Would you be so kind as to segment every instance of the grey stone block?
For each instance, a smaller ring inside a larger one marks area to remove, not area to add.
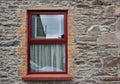
[[[21,41],[15,40],[10,40],[12,41],[8,40],[10,41],[2,41],[0,42],[0,46],[18,46],[20,42]]]

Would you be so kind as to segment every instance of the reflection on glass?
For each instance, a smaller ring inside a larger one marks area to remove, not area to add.
[[[42,15],[36,14],[38,15],[32,15],[32,38],[49,38],[47,39],[51,38],[53,39],[56,38],[54,39],[59,38],[57,39],[61,38],[64,38],[64,15]]]

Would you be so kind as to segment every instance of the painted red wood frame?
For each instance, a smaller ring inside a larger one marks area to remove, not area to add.
[[[27,73],[28,75],[33,74],[67,74],[68,72],[68,53],[67,50],[68,52],[67,45],[67,12],[65,9],[64,11],[60,10],[49,11],[47,10],[48,11],[44,10],[40,11],[35,10],[33,11],[28,11],[28,68]],[[30,45],[33,44],[65,44],[66,50],[66,71],[64,72],[30,72]],[[60,14],[64,15],[64,38],[62,39],[32,39],[31,29],[32,25],[31,27],[32,19],[32,15],[34,14],[38,14],[53,15],[60,15]]]

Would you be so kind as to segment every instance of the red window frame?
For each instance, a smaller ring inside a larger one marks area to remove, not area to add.
[[[28,14],[28,64],[27,62],[28,67],[27,74],[67,74],[68,72],[68,54],[67,50],[68,52],[67,45],[67,11],[65,10],[58,10],[50,11],[52,10],[48,11],[49,10],[45,11],[47,10],[38,11],[40,10],[36,10],[32,11],[34,10],[30,11],[29,9]],[[66,71],[64,72],[30,72],[30,45],[32,44],[65,44],[66,52],[66,65],[65,68],[66,66]],[[64,38],[62,39],[32,39],[31,29],[32,17],[33,14],[40,14],[53,15],[57,15],[61,14],[64,15]]]

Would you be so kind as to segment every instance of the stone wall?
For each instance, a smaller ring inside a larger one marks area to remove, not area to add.
[[[0,0],[0,84],[120,84],[120,1],[118,0]],[[27,61],[25,56],[23,55],[27,53],[25,52],[27,48],[22,46],[26,46],[27,41],[24,40],[27,39],[27,31],[19,32],[23,30],[22,28],[27,28],[27,24],[25,24],[27,20],[25,16],[21,16],[21,11],[25,14],[24,10],[26,10],[30,7],[34,9],[43,7],[41,8],[47,7],[56,8],[58,7],[63,9],[66,8],[71,12],[69,17],[67,17],[71,20],[69,26],[68,41],[69,41],[71,46],[67,47],[70,49],[69,54],[70,60],[69,65],[69,69],[72,74],[73,78],[71,81],[24,81],[20,78],[27,72],[23,71],[26,69],[22,66]],[[24,49],[20,54],[20,48]]]

